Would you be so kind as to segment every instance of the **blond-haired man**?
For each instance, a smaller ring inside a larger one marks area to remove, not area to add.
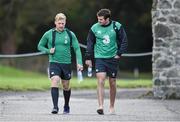
[[[59,81],[61,80],[62,85],[63,89],[64,101],[64,106],[63,113],[66,114],[70,112],[69,102],[71,93],[71,88],[70,90],[69,82],[71,78],[71,46],[72,46],[76,55],[77,61],[77,67],[78,71],[83,69],[82,60],[82,56],[78,41],[74,33],[66,28],[65,29],[66,21],[66,16],[62,13],[58,13],[55,17],[55,28],[51,29],[44,33],[44,34],[40,40],[38,45],[38,49],[43,52],[47,53],[49,56],[49,71],[51,82],[51,93],[53,105],[53,109],[51,113],[53,114],[57,114],[59,110],[58,104],[59,92]]]

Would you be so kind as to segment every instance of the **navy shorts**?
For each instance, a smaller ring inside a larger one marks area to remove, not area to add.
[[[71,78],[71,64],[64,64],[60,63],[50,62],[49,67],[49,74],[50,78],[56,75],[58,75],[58,76],[62,78],[60,79],[66,80],[70,80]]]
[[[111,58],[103,59],[105,58],[96,58],[95,61],[95,65],[96,73],[101,72],[105,72],[108,74],[106,75],[112,78],[116,78],[118,69],[118,63],[119,59]]]

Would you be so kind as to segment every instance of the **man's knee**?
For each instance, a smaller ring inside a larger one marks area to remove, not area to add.
[[[106,73],[104,72],[98,72],[100,73],[96,73],[96,78],[97,76],[98,83],[103,84],[104,84],[104,82],[106,78]]]
[[[69,90],[70,89],[69,86],[69,81],[62,81],[62,85],[64,90]]]
[[[104,80],[100,80],[99,78],[98,83],[99,84],[104,85],[105,83],[105,81]]]
[[[110,78],[109,81],[111,86],[115,86],[116,84],[116,78]]]
[[[60,80],[59,76],[55,76],[51,77],[51,86],[54,87],[58,87],[59,81]]]
[[[65,90],[69,90],[69,85],[63,85],[63,89]]]

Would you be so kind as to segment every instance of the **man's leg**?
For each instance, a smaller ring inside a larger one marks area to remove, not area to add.
[[[69,102],[71,94],[71,89],[69,87],[69,80],[62,80],[63,91],[64,99],[64,109],[63,113],[65,113],[65,114],[70,112]]]
[[[53,112],[53,114],[57,114],[59,110],[58,105],[59,91],[59,83],[60,77],[58,76],[54,76],[52,77],[51,78],[51,94],[54,108],[53,106],[52,114]]]
[[[105,72],[100,72],[96,73],[96,76],[98,81],[96,82],[98,82],[97,89],[98,101],[99,107],[97,111],[99,114],[104,114],[103,111],[104,97],[104,86],[105,82],[106,74]]]
[[[114,107],[115,100],[116,94],[116,78],[109,78],[110,92],[110,108],[109,109],[110,113],[114,113],[115,112]]]

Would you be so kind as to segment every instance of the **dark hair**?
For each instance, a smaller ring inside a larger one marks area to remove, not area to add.
[[[111,11],[108,9],[101,9],[97,12],[97,16],[103,16],[105,20],[106,19],[111,17]]]

